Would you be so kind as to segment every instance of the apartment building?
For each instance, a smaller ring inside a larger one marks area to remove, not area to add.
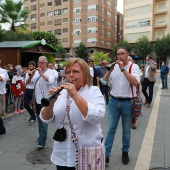
[[[32,12],[28,16],[26,22],[30,24],[30,29],[33,31],[46,31],[55,34],[59,41],[67,51],[68,54],[74,56],[74,49],[81,41],[87,46],[89,50],[89,55],[96,51],[111,52],[114,45],[117,40],[117,27],[115,27],[117,20],[117,0],[25,0],[24,7],[30,9]]]
[[[170,0],[124,0],[124,38],[129,42],[133,43],[144,35],[148,37],[150,41],[154,41],[158,38],[160,38],[169,33],[170,33]]]
[[[118,42],[122,40],[123,40],[123,34],[124,20],[124,15],[119,12],[117,12],[117,42]]]

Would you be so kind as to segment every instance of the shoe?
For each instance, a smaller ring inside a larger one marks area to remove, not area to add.
[[[151,106],[151,104],[148,103],[147,106],[149,109]]]
[[[109,163],[109,158],[106,158],[105,161],[105,165],[108,165]]]
[[[29,126],[31,126],[35,124],[36,122],[36,120],[32,120],[29,122]]]
[[[6,133],[6,129],[4,128],[2,129],[0,129],[0,135],[5,134]]]
[[[36,146],[39,150],[40,149],[44,148],[44,145],[37,144]]]
[[[7,115],[5,112],[2,116],[2,117],[6,117]]]
[[[22,110],[18,110],[19,113],[23,113],[23,111]]]
[[[129,160],[128,152],[122,152],[122,163],[124,164],[128,164]]]
[[[162,87],[161,89],[166,89]]]
[[[18,109],[17,111],[16,109],[15,114],[19,114]]]
[[[38,139],[37,137],[36,142],[39,142],[39,138]]]
[[[30,122],[32,119],[32,117],[30,117],[28,121]]]
[[[144,105],[148,104],[148,101],[146,99],[144,103],[143,102]]]
[[[132,124],[132,129],[137,129],[136,124]]]

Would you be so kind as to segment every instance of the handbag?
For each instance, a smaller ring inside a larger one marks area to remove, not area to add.
[[[67,92],[67,104],[66,111],[71,132],[71,138],[73,143],[74,143],[76,150],[76,164],[75,169],[78,170],[105,170],[105,148],[103,143],[100,145],[96,147],[79,147],[78,143],[78,139],[75,133],[72,122],[71,121],[69,113],[70,109],[69,99],[69,95]]]
[[[136,88],[136,92],[137,96],[135,98],[134,95],[133,87],[134,86],[130,85],[131,86],[131,90],[133,99],[133,104],[134,108],[133,111],[134,109],[133,114],[133,123],[135,124],[137,119],[141,116],[142,116],[141,110],[142,108],[142,104],[143,104],[142,100],[140,96],[140,84],[138,84]],[[131,72],[131,71],[133,63],[130,65],[129,72],[130,74]]]
[[[60,124],[55,133],[53,137],[54,140],[57,141],[61,142],[65,141],[67,136],[67,132],[64,126],[64,118],[63,120]],[[60,127],[62,123],[63,125],[63,126],[61,129]]]

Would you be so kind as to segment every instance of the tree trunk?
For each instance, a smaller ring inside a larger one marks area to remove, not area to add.
[[[15,27],[13,22],[12,21],[11,30],[11,31],[15,32]]]

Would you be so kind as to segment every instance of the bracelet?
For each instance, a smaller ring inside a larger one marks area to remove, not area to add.
[[[122,71],[120,72],[126,71],[124,68],[120,70]]]

